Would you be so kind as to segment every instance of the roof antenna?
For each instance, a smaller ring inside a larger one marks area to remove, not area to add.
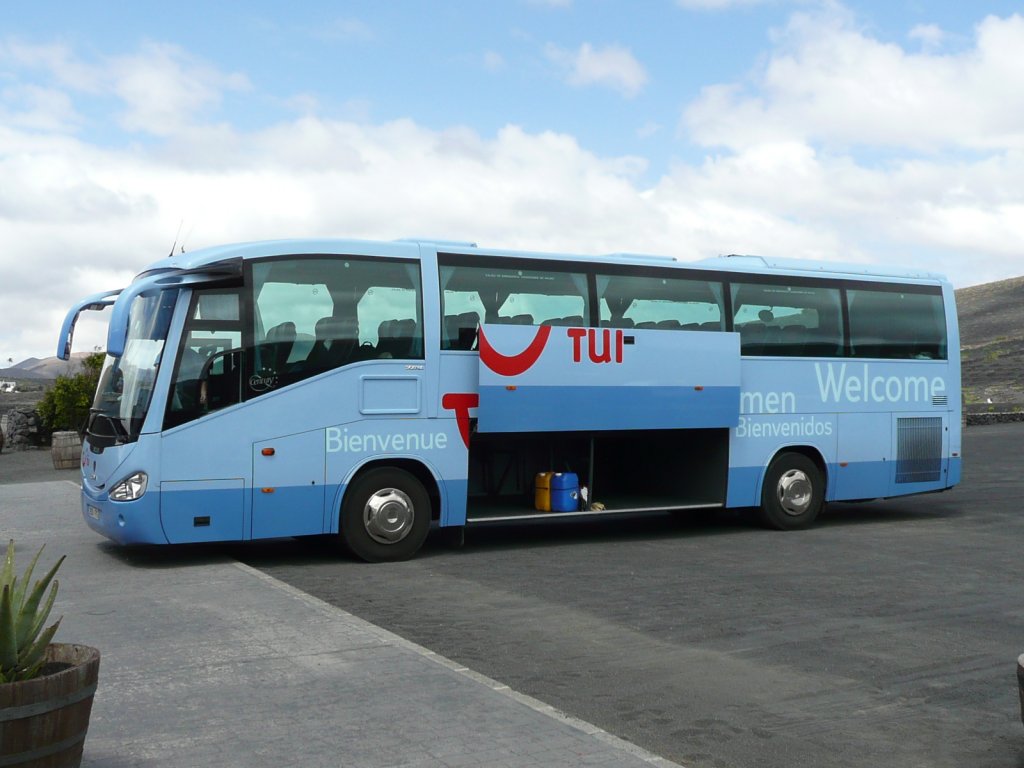
[[[174,256],[174,252],[177,245],[178,239],[180,235],[183,224],[183,218],[179,222],[179,226],[176,233],[175,238],[167,258],[170,258]]]
[[[195,226],[194,221],[185,237],[182,241],[180,248],[180,253],[183,254],[185,253],[185,244],[190,238]]]

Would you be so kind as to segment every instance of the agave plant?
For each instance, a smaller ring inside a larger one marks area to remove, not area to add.
[[[57,594],[59,583],[53,578],[65,558],[61,557],[43,578],[39,580],[29,589],[31,576],[43,550],[42,546],[20,579],[14,574],[14,541],[10,540],[0,574],[0,684],[28,680],[38,676],[43,665],[45,649],[52,639],[60,623],[60,619],[44,629]],[[52,581],[52,586],[44,602],[43,597]]]

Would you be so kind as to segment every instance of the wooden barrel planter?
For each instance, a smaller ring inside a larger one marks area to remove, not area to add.
[[[98,677],[100,654],[95,648],[71,644],[51,644],[46,651],[46,669],[52,671],[32,680],[0,684],[0,765],[22,768],[77,768],[80,764]]]
[[[81,439],[78,433],[73,431],[53,432],[51,450],[54,469],[76,469],[80,467],[81,453]]]

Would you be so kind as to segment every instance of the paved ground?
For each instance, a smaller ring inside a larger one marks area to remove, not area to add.
[[[419,559],[395,565],[367,566],[308,545],[284,542],[236,548],[245,561],[299,588],[672,760],[695,766],[1024,766],[1024,735],[1016,696],[1015,660],[1024,647],[1023,486],[1020,455],[1024,424],[970,428],[966,438],[966,482],[951,493],[864,505],[834,505],[812,531],[785,534],[750,528],[733,515],[716,522],[674,523],[666,517],[597,524],[514,527],[471,532],[465,550],[455,552],[434,536]]]
[[[472,532],[465,550],[455,551],[433,536],[420,559],[377,567],[343,559],[321,546],[291,542],[203,548],[121,550],[102,543],[68,511],[76,493],[70,483],[12,484],[18,478],[73,478],[45,467],[46,455],[0,455],[0,530],[30,544],[45,539],[71,553],[61,604],[67,617],[63,639],[87,639],[105,649],[103,679],[85,765],[578,765],[627,765],[637,758],[554,720],[490,688],[347,614],[346,610],[478,672],[672,760],[692,766],[1024,766],[1024,736],[1016,697],[1015,658],[1024,648],[1024,610],[1021,606],[1024,483],[1019,462],[1024,424],[968,429],[965,484],[951,493],[874,504],[833,506],[814,530],[792,534],[750,529],[737,518],[679,524],[661,516],[615,523],[510,527]],[[229,562],[235,556],[345,611],[334,609]],[[553,740],[559,757],[528,751]]]
[[[46,482],[63,479],[78,482],[78,470],[65,470],[57,471],[53,469],[51,455],[49,449],[36,450],[12,451],[5,449],[0,454],[0,484],[8,484],[32,482]]]
[[[27,454],[0,454],[0,534],[16,539],[22,568],[40,544],[47,543],[44,564],[63,553],[69,556],[61,571],[57,610],[65,616],[57,640],[97,646],[102,654],[100,677],[83,763],[84,768],[182,767],[280,768],[284,766],[382,768],[470,767],[533,768],[592,766],[610,768],[672,765],[590,725],[564,717],[551,708],[230,559],[223,547],[123,548],[107,544],[81,523],[73,472],[58,473],[46,468],[47,454]],[[48,477],[46,482],[10,482],[36,472]]]

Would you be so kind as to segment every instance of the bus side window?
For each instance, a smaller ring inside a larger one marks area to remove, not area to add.
[[[836,288],[805,284],[763,283],[746,283],[732,282],[731,287],[735,329],[741,334],[741,354],[748,356],[786,356],[837,357],[843,354],[843,333],[840,290]]]
[[[724,309],[723,304],[723,285],[719,282],[680,278],[668,272],[654,271],[644,275],[628,274],[611,275],[597,274],[597,282],[601,325],[605,327],[669,330],[723,330]]]
[[[442,348],[467,351],[474,349],[477,341],[477,333],[480,322],[480,313],[469,311],[457,314],[445,315],[443,321]]]
[[[352,256],[328,257],[283,257],[266,259],[253,264],[254,342],[247,397],[251,398],[343,366],[374,359],[423,359],[421,286],[419,264],[402,260]]]
[[[404,269],[396,271],[392,265],[384,265],[378,274],[368,275],[370,283],[358,300],[355,311],[357,316],[359,345],[356,355],[356,360],[379,359],[423,359],[423,331],[417,269],[417,284],[412,286]]]
[[[517,325],[586,325],[589,314],[587,279],[584,273],[537,267],[548,267],[548,262],[511,264],[506,260],[491,266],[477,266],[487,259],[474,257],[473,264],[441,264],[439,273],[442,303],[442,321],[441,348],[448,350],[476,350],[478,326],[483,323]]]
[[[312,375],[345,365],[352,359],[359,344],[357,321],[353,318],[326,316],[316,322],[314,330],[315,339],[305,361],[307,372]]]
[[[417,322],[409,317],[401,320],[385,320],[380,322],[378,326],[378,340],[375,348],[376,356],[380,358],[389,358],[406,359],[422,357],[422,338]]]
[[[940,294],[909,292],[905,290],[878,290],[848,289],[847,296],[850,325],[851,355],[855,357],[872,357],[892,359],[947,359],[947,346],[943,300]]]
[[[265,342],[260,349],[260,357],[264,364],[276,370],[283,370],[287,364],[296,340],[296,327],[294,322],[286,321],[271,328],[267,333]]]

